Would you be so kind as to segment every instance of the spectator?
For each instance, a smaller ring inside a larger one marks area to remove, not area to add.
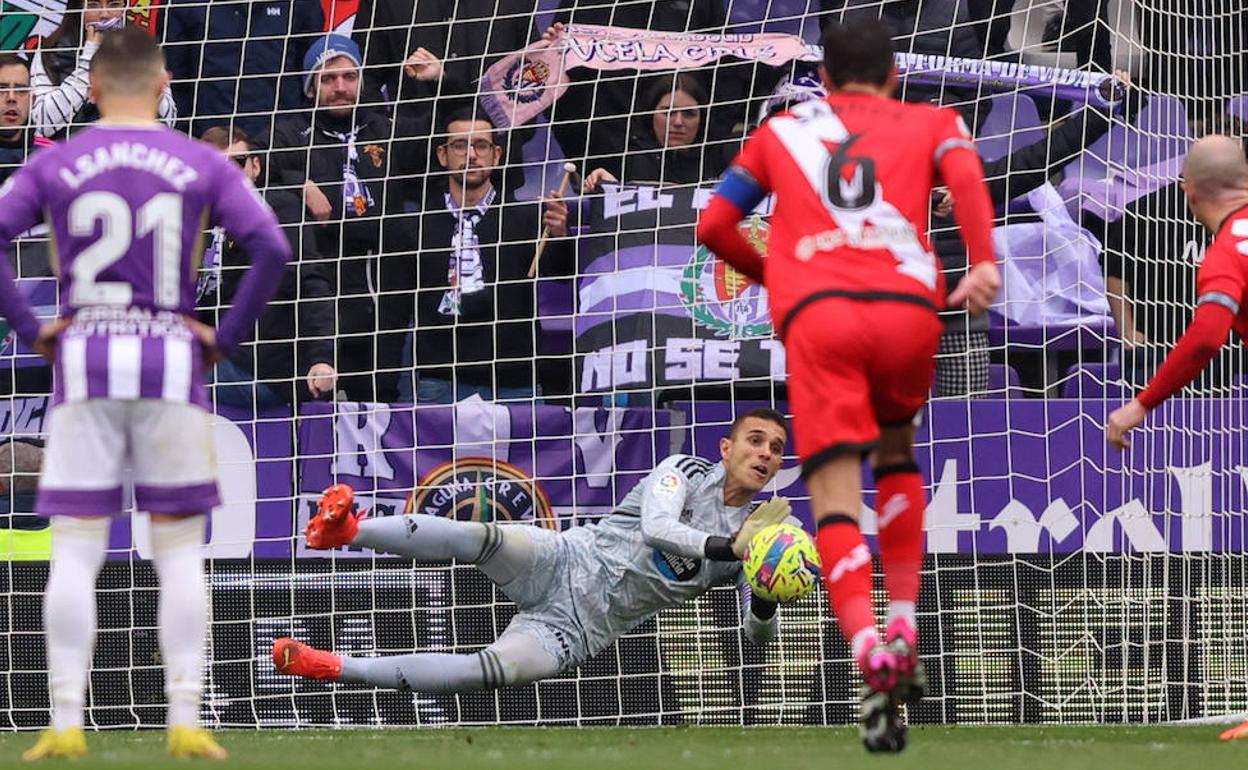
[[[295,257],[270,305],[258,321],[256,338],[216,365],[216,401],[247,409],[277,406],[333,394],[337,380],[334,367],[332,290],[319,262],[313,237],[303,225],[303,201],[297,192],[277,189],[260,191],[283,225]],[[204,263],[204,273],[201,278],[199,306],[207,324],[217,326],[216,313],[230,305],[250,260],[247,256],[216,227]],[[263,186],[264,173],[262,157],[241,129],[228,130],[219,126],[208,129],[202,138],[239,164],[251,182]]]
[[[31,97],[28,65],[22,58],[10,53],[0,53],[0,186],[25,162],[26,158],[41,143],[28,123]],[[53,275],[48,242],[44,236],[47,228],[41,225],[33,229],[10,246],[7,256],[18,277],[27,278]],[[27,391],[18,388],[16,392],[47,392],[44,381],[50,372],[44,367],[21,367],[14,377],[23,381],[22,388],[32,388]]]
[[[1068,0],[1049,17],[1046,23],[1042,39],[1048,49],[1055,52],[1071,51],[1075,54],[1077,67],[1087,67],[1089,64],[1103,72],[1109,72],[1114,64],[1110,38],[1113,31],[1109,24],[1107,13],[1108,0]]]
[[[1012,10],[1015,5],[1015,0],[968,0],[968,16],[973,20],[973,26],[983,53],[983,58],[994,58],[1007,54],[1008,38],[1012,21]]]
[[[164,39],[167,67],[173,79],[172,91],[179,114],[188,120],[189,131],[198,136],[211,126],[234,124],[253,137],[268,135],[275,111],[293,111],[306,107],[302,92],[301,62],[309,46],[324,30],[324,14],[320,0],[235,0],[207,3],[202,0],[174,0],[163,7]]]
[[[627,146],[630,119],[638,110],[645,83],[634,70],[601,71],[590,68],[576,68],[567,73],[572,84],[551,110],[552,129],[565,155],[583,169],[602,167],[618,178],[623,172],[621,161]],[[608,25],[668,32],[689,32],[720,34],[726,31],[727,15],[722,0],[642,0],[614,3],[597,0],[561,0],[554,25],[545,35],[552,38],[564,23]],[[712,141],[726,140],[735,136],[746,120],[751,67],[718,65],[714,79],[713,104],[706,117],[706,136]]]
[[[732,158],[725,157],[725,145],[705,143],[707,94],[700,81],[691,73],[679,72],[656,79],[643,95],[630,138],[628,151],[622,162],[623,178],[627,182],[648,183],[694,184],[710,179],[718,179]],[[618,181],[606,168],[597,168],[588,174],[585,182],[587,191],[594,191],[599,183]]]
[[[430,137],[434,131],[434,112],[458,106],[473,106],[483,72],[505,55],[523,48],[536,38],[536,0],[379,0],[363,0],[356,18],[354,38],[363,51],[365,64],[362,102],[366,104],[378,99],[394,105],[393,110],[410,137]],[[514,130],[507,145],[506,182],[510,189],[520,189],[524,180],[523,144],[535,133],[533,127]],[[412,145],[413,151],[423,164],[418,171],[422,176],[437,168],[431,156],[432,140],[428,146]]]
[[[423,137],[433,132],[433,102],[450,97],[472,97],[485,70],[503,56],[523,48],[537,37],[535,0],[389,0],[362,0],[356,17],[354,38],[364,53],[363,103],[379,98],[397,104],[398,114],[411,121]]]
[[[991,200],[998,208],[1046,183],[1055,170],[1105,134],[1109,130],[1110,116],[1106,110],[1086,106],[1052,128],[1045,137],[1006,156],[983,164]],[[945,325],[938,352],[935,391],[938,397],[982,396],[987,388],[989,360],[988,314],[973,319],[963,310],[949,310],[942,314]],[[954,203],[946,192],[937,202],[932,220],[931,237],[933,246],[941,260],[948,291],[952,292],[966,272],[966,253],[951,214]],[[1143,107],[1144,99],[1138,91],[1130,89],[1122,118],[1129,121]],[[1130,85],[1130,76],[1121,70],[1117,75],[1125,84]]]
[[[352,39],[332,34],[315,41],[304,58],[305,94],[314,102],[314,111],[276,121],[271,146],[271,185],[301,191],[308,221],[314,222],[315,251],[335,261],[326,267],[338,297],[337,320],[339,387],[348,399],[360,401],[395,400],[398,359],[382,361],[376,351],[389,348],[379,342],[378,296],[384,285],[378,282],[379,258],[401,246],[402,219],[391,215],[403,212],[403,199],[411,179],[412,153],[390,138],[395,135],[409,135],[406,128],[396,129],[383,109],[359,106],[360,53]],[[379,374],[378,366],[389,367]]]
[[[29,119],[31,99],[29,70],[24,60],[12,53],[0,53],[0,186],[23,163],[33,146],[33,133],[29,127]]]
[[[405,255],[387,258],[382,269],[382,286],[403,290],[389,293],[386,300],[388,328],[406,328],[414,319],[415,401],[419,403],[451,403],[475,394],[487,400],[533,399],[541,393],[534,380],[537,331],[535,304],[536,282],[528,275],[543,224],[549,229],[550,240],[539,264],[544,274],[571,272],[574,250],[567,239],[567,207],[554,192],[544,204],[515,202],[506,190],[495,188],[492,178],[503,153],[489,120],[464,107],[449,114],[440,132],[447,140],[437,148],[437,162],[445,171],[437,185],[431,185],[420,215],[412,219],[417,259]],[[403,400],[410,400],[408,377],[400,384]]]
[[[1122,376],[1132,388],[1145,387],[1168,351],[1185,332],[1195,300],[1196,272],[1209,239],[1203,227],[1191,218],[1185,194],[1176,181],[1128,204],[1118,219],[1103,224],[1108,296],[1122,342]],[[1248,125],[1230,116],[1194,123],[1193,136],[1220,134],[1242,138],[1248,155]],[[1222,381],[1227,373],[1243,370],[1235,365],[1236,354],[1224,348],[1198,382],[1208,385]]]
[[[126,0],[67,0],[61,24],[41,43],[32,60],[30,75],[33,92],[31,122],[39,136],[59,140],[98,119],[99,115],[95,105],[89,101],[88,76],[91,61],[98,47],[104,30],[125,24]],[[159,104],[159,118],[172,127],[178,113],[171,93],[167,85]]]

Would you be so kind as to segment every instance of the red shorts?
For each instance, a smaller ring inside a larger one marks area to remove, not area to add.
[[[789,375],[788,390],[793,415],[797,451],[805,475],[824,462],[848,452],[863,453],[872,450],[880,437],[880,427],[910,423],[927,401],[934,374],[935,356],[943,326],[931,308],[899,301],[868,301],[829,297],[803,307],[786,329],[785,343]]]

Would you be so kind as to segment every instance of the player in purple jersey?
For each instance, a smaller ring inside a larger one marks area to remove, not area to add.
[[[53,722],[25,758],[77,757],[87,753],[82,726],[85,683],[91,659],[96,615],[94,585],[107,548],[110,516],[123,511],[124,468],[131,468],[136,509],[150,511],[153,561],[160,580],[159,641],[166,674],[169,752],[176,756],[224,759],[226,754],[207,731],[198,728],[207,598],[201,554],[207,512],[219,502],[203,368],[242,343],[279,282],[291,250],[274,217],[236,166],[211,147],[156,124],[157,102],[167,81],[162,54],[152,38],[135,27],[106,32],[92,64],[89,90],[103,117],[97,125],[35,156],[0,189],[0,254],[15,236],[44,219],[51,228],[61,291],[60,320],[40,326],[16,286],[7,260],[0,260],[0,309],[22,340],[54,362],[54,399],[37,507],[41,514],[52,515],[53,546],[44,610]],[[204,230],[219,225],[252,256],[253,261],[217,331],[191,320]]]

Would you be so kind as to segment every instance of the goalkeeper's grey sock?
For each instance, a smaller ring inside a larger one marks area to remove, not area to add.
[[[433,693],[451,693],[500,687],[504,685],[503,668],[494,652],[487,649],[478,653],[467,655],[436,653],[422,653],[400,656],[372,658],[357,658],[342,656],[342,668],[338,681],[362,683],[384,688]]]
[[[528,632],[509,629],[487,648],[475,654],[418,653],[409,655],[372,658],[341,657],[342,665],[338,681],[370,684],[379,687],[437,693],[451,693],[525,684],[557,675],[566,664],[548,650],[542,639]]]
[[[352,544],[424,561],[444,561],[455,560],[468,563],[475,563],[487,560],[503,541],[497,525],[460,521],[424,514],[407,515],[364,519]]]

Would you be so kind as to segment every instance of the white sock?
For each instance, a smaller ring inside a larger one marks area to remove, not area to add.
[[[86,684],[92,657],[96,625],[95,582],[105,556],[111,520],[107,517],[87,517],[57,516],[51,520],[52,544],[50,573],[45,594],[44,610],[50,697],[52,708],[52,728],[60,730],[82,726]]]
[[[914,602],[890,600],[888,607],[887,618],[887,624],[890,625],[897,619],[903,619],[907,620],[912,628],[917,628],[916,615],[916,607]]]
[[[855,634],[851,641],[851,652],[855,660],[859,659],[864,651],[879,643],[878,631],[873,627],[869,627],[861,630]]]
[[[151,529],[154,562],[160,581],[159,614],[158,618],[160,647],[164,662],[168,705],[167,722],[168,727],[179,726],[197,726],[202,692],[202,675],[207,619],[207,592],[202,567],[202,547],[206,518],[203,514],[183,517],[173,521],[153,521]]]

